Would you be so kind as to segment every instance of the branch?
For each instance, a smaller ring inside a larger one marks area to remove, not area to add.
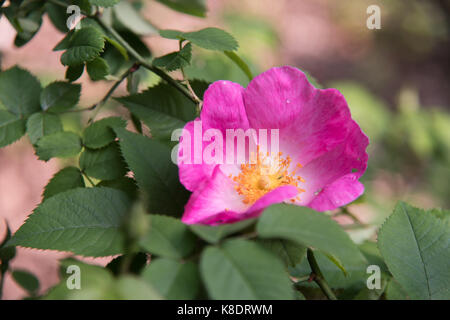
[[[97,109],[97,110],[91,117],[88,121],[88,124],[92,123],[101,107],[106,103],[113,93],[122,82],[131,74],[138,70],[140,66],[139,64],[135,63],[126,71],[122,74],[119,80],[114,83],[114,84],[108,91],[102,100],[87,109],[82,109],[85,110],[93,110]]]
[[[197,103],[196,99],[192,96],[189,90],[167,74],[163,70],[156,67],[147,61],[135,50],[111,27],[105,23],[100,19],[98,15],[90,15],[83,11],[81,11],[81,15],[82,14],[95,20],[107,31],[115,37],[116,39],[139,64],[146,68],[160,77],[179,91],[193,102]],[[61,1],[55,0],[46,0],[56,5],[67,8],[69,6]]]
[[[160,77],[179,91],[193,102],[197,104],[197,100],[192,96],[191,92],[177,81],[171,77],[161,69],[152,65],[152,64],[147,61],[126,42],[114,29],[105,23],[97,16],[93,18],[107,31],[113,35],[116,39],[128,52],[132,57],[136,59],[139,64],[151,71]]]
[[[337,300],[337,298],[336,297],[323,276],[315,258],[313,252],[309,247],[307,250],[307,258],[312,271],[310,278],[315,281],[329,300]]]

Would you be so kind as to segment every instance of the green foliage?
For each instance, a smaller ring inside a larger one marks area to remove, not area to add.
[[[81,89],[81,85],[77,84],[73,84],[65,82],[53,82],[44,88],[41,94],[40,101],[42,110],[51,112],[55,113],[67,111],[73,107],[78,103],[80,97]]]
[[[184,32],[173,30],[161,30],[160,34],[162,37],[170,39],[187,40],[200,47],[211,50],[226,51],[232,51],[237,50],[238,44],[236,40],[230,34],[223,30],[216,28],[206,28],[198,31],[190,32]]]
[[[90,4],[93,5],[103,7],[111,7],[117,4],[121,0],[89,0]]]
[[[0,148],[6,146],[19,139],[24,135],[25,131],[25,121],[19,116],[4,110],[0,110]]]
[[[178,177],[178,169],[171,161],[171,150],[166,146],[159,142],[141,135],[135,134],[120,128],[116,128],[115,131],[120,140],[120,145],[122,153],[129,167],[133,172],[138,185],[142,191],[146,193],[148,204],[148,210],[153,213],[172,215],[178,216],[183,210],[184,205],[187,201],[188,193],[180,183]]]
[[[152,136],[157,139],[166,141],[170,141],[173,130],[183,128],[187,121],[191,121],[195,118],[196,114],[195,104],[170,86],[163,84],[152,87],[141,93],[115,99],[130,110],[131,113],[141,120],[150,128]]]
[[[6,108],[9,111],[17,115],[27,115],[36,112],[40,110],[39,101],[42,88],[38,80],[27,71],[16,66],[0,73],[0,100]]]
[[[144,238],[140,242],[141,247],[151,253],[160,256],[175,259],[180,259],[190,254],[194,248],[195,242],[195,238],[186,225],[185,225],[178,220],[172,217],[156,215],[150,215],[150,229]]]
[[[43,193],[43,197],[44,201],[51,197],[55,195],[72,189],[79,188],[84,188],[85,184],[80,170],[75,167],[70,166],[61,170],[55,174],[46,186]]]
[[[144,269],[142,273],[142,278],[146,281],[166,299],[175,300],[188,300],[197,298],[200,288],[200,278],[197,265],[192,262],[186,262],[184,263],[164,258],[158,258],[151,262],[151,264]]]
[[[67,46],[67,50],[63,54],[61,57],[61,64],[71,66],[78,65],[91,61],[98,57],[103,50],[105,40],[103,34],[99,30],[94,27],[86,27],[76,31],[70,39]]]
[[[279,257],[281,258],[287,267],[294,267],[301,262],[306,255],[307,248],[294,242],[285,240],[273,239],[275,240],[269,239],[271,240],[261,240],[260,243],[266,248],[270,250]]]
[[[29,117],[26,126],[26,131],[29,137],[32,144],[35,145],[39,139],[45,136],[55,133],[63,131],[63,127],[60,118],[56,115],[51,114],[43,112],[38,112]]]
[[[153,61],[153,65],[160,67],[164,67],[168,71],[173,71],[184,67],[190,64],[191,56],[192,45],[188,42],[180,51],[174,52],[155,59]]]
[[[152,25],[143,17],[140,14],[128,1],[120,1],[114,8],[114,14],[118,21],[128,29],[138,35],[149,35],[157,33],[156,28]]]
[[[208,246],[202,254],[200,265],[201,274],[209,295],[213,299],[236,300],[246,299],[250,300],[257,299],[293,299],[294,293],[289,279],[284,269],[282,262],[274,255],[256,243],[243,240],[228,240],[219,247]]]
[[[278,238],[293,241],[301,245],[318,249],[322,251],[327,255],[333,257],[343,266],[344,270],[349,269],[354,266],[364,266],[366,262],[364,257],[349,237],[339,225],[328,217],[322,214],[305,207],[281,204],[272,206],[265,211],[257,223],[257,232],[263,238]],[[333,238],[333,241],[328,240]]]
[[[206,0],[156,0],[159,2],[169,7],[174,10],[191,15],[201,17],[206,17]]]
[[[61,261],[61,275],[62,281],[56,286],[51,289],[44,299],[49,300],[59,300],[63,299],[72,300],[92,300],[101,299],[108,300],[112,299],[121,300],[125,299],[138,300],[146,300],[161,299],[161,296],[148,284],[139,280],[135,277],[130,275],[126,275],[114,278],[111,272],[106,269],[99,266],[91,265],[72,259],[66,259]],[[79,268],[80,280],[80,289],[72,290],[68,288],[67,283],[74,284],[75,281],[71,278],[72,274],[66,272],[69,268],[74,266]]]
[[[83,144],[87,147],[93,149],[97,149],[102,148],[108,145],[114,141],[116,137],[113,128],[126,128],[126,121],[121,118],[117,117],[108,117],[95,122],[90,125],[84,130],[83,135]]]
[[[249,67],[243,59],[238,56],[235,52],[231,51],[224,51],[224,54],[228,57],[243,71],[250,81],[253,79],[253,76],[251,71]]]
[[[88,73],[91,80],[96,81],[105,79],[105,78],[110,72],[110,70],[106,60],[100,57],[98,57],[93,60],[89,62],[86,63],[86,69]]]
[[[31,294],[35,294],[39,288],[39,280],[31,273],[27,271],[18,269],[16,269],[12,272],[12,276],[16,283],[17,283]]]
[[[255,223],[255,221],[251,219],[246,220],[231,224],[227,224],[218,226],[196,225],[190,225],[189,228],[198,236],[204,240],[210,243],[215,244],[219,243],[219,241],[228,236],[243,230]]]
[[[69,66],[66,71],[65,75],[65,79],[66,79],[70,82],[71,82],[75,81],[80,78],[83,73],[84,69],[84,65],[82,64],[74,66]]]
[[[44,136],[37,141],[36,148],[36,153],[39,159],[46,161],[54,157],[58,157],[63,158],[76,156],[81,150],[81,142],[80,137],[76,134],[72,132],[66,132],[58,132]]]
[[[79,255],[88,256],[106,256],[121,253],[123,249],[123,236],[119,231],[122,221],[130,206],[130,202],[127,196],[119,190],[101,187],[103,188],[78,188],[54,195],[38,206],[12,238],[7,245],[12,245],[42,249],[50,249],[62,251],[69,251]]]
[[[431,214],[399,201],[393,213],[385,222],[379,232],[378,239],[378,245],[389,269],[396,280],[413,299],[450,299],[450,252],[448,248],[450,241],[450,227]]]
[[[117,143],[113,143],[104,148],[95,150],[87,149],[84,150],[80,157],[79,164],[80,168],[83,172],[91,177],[102,180],[113,180],[124,176],[127,171],[126,166],[122,157]]]

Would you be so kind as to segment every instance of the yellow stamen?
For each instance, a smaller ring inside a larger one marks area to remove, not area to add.
[[[303,167],[299,164],[297,164],[292,172],[288,172],[292,159],[288,156],[283,159],[281,151],[276,158],[269,157],[269,152],[265,155],[259,152],[259,145],[257,148],[256,163],[244,164],[241,165],[241,172],[236,176],[230,176],[235,183],[235,189],[239,194],[244,196],[243,203],[248,204],[252,204],[267,193],[280,186],[291,185],[297,187],[299,193],[306,191],[298,186],[298,182],[305,182],[304,179],[296,174],[296,169]],[[300,200],[299,196],[289,200],[293,202]]]

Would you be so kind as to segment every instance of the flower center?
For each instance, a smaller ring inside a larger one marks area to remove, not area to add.
[[[252,204],[267,193],[281,186],[290,185],[297,187],[299,193],[306,191],[298,186],[298,182],[305,182],[304,179],[296,174],[296,169],[303,167],[298,163],[290,173],[289,169],[292,159],[288,156],[283,159],[281,151],[274,157],[270,157],[268,151],[266,155],[260,152],[258,145],[257,149],[256,160],[241,165],[241,172],[236,176],[229,175],[235,183],[235,189],[239,194],[244,196],[243,204]],[[292,202],[299,200],[299,196],[289,200]]]

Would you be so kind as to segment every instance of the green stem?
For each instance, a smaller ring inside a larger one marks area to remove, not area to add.
[[[307,250],[307,258],[312,271],[312,275],[311,273],[312,278],[317,284],[318,285],[329,300],[337,300],[337,299],[324,277],[318,265],[313,252],[309,247]]]
[[[136,59],[138,63],[147,69],[159,76],[169,84],[178,90],[193,102],[197,103],[196,99],[192,96],[188,89],[175,80],[162,70],[154,66],[143,58],[139,53],[135,50],[111,27],[105,23],[100,19],[98,15],[90,15],[82,11],[80,13],[94,19],[107,31],[116,38],[116,39],[128,52],[132,56]],[[46,0],[54,4],[66,8],[69,6],[61,1],[55,0]]]
[[[134,64],[133,66],[129,68],[126,72],[123,73],[119,80],[115,82],[113,86],[110,88],[106,94],[103,99],[96,104],[87,109],[87,110],[93,110],[97,109],[96,111],[91,117],[88,121],[88,124],[92,123],[98,113],[100,109],[108,100],[120,84],[131,74],[139,69],[139,64]]]
[[[128,51],[130,55],[134,57],[140,65],[153,72],[179,91],[193,102],[196,103],[198,102],[188,89],[182,85],[177,81],[171,77],[161,69],[152,65],[152,64],[147,61],[126,42],[114,29],[105,23],[97,16],[93,18],[107,31],[112,34],[121,45]]]

